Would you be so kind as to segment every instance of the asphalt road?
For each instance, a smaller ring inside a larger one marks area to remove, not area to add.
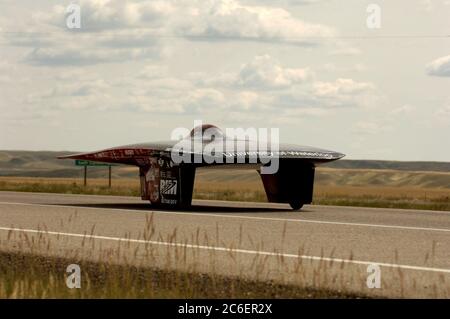
[[[342,290],[377,296],[450,298],[450,212],[322,206],[306,206],[301,212],[294,212],[282,204],[195,201],[191,210],[169,211],[155,209],[138,198],[123,197],[0,192],[0,250],[25,251],[74,258],[81,255],[92,260],[109,260],[191,271],[211,272],[260,280],[272,280],[321,288]],[[381,288],[368,288],[367,279],[376,268],[380,269]]]

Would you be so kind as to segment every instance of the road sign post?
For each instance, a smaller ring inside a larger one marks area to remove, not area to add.
[[[112,172],[112,168],[113,167],[109,166],[109,171],[108,175],[109,181],[109,188],[111,188],[112,184],[111,180]]]
[[[112,166],[115,164],[110,164],[106,163],[96,162],[85,160],[75,160],[75,165],[78,166],[82,166],[84,169],[84,179],[83,183],[86,188],[87,184],[87,168],[88,166],[99,167],[108,167],[108,187],[111,188],[112,186]]]

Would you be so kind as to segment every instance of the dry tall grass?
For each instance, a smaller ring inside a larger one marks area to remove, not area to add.
[[[176,298],[180,299],[193,298],[360,298],[365,296],[359,294],[289,285],[272,282],[254,281],[212,274],[193,273],[170,270],[155,269],[150,266],[137,267],[106,262],[94,262],[76,259],[51,257],[34,254],[4,253],[0,251],[0,298],[134,298]],[[80,289],[69,289],[66,284],[66,267],[76,261],[82,270],[82,280]]]

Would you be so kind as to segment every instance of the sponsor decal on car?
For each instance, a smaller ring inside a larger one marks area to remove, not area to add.
[[[163,179],[160,181],[160,185],[161,193],[164,195],[177,195],[177,180],[171,179],[173,180]]]

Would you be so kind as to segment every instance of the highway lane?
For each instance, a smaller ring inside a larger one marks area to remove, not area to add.
[[[194,265],[202,271],[212,271],[227,275],[237,275],[253,278],[279,280],[290,283],[299,283],[334,289],[342,289],[385,296],[450,297],[450,212],[322,206],[308,206],[299,212],[292,212],[287,205],[278,204],[195,201],[193,208],[187,211],[174,211],[156,210],[137,198],[109,196],[93,196],[0,192],[0,231],[1,249],[25,250],[24,237],[10,234],[11,229],[24,229],[29,236],[38,238],[37,230],[49,230],[52,243],[50,254],[63,255],[83,248],[85,234],[91,234],[89,249],[84,249],[84,254],[90,258],[96,258],[103,253],[115,251],[123,238],[132,239],[121,252],[141,261],[145,260],[139,246],[151,246],[156,260],[152,260],[152,265],[188,269]],[[368,289],[366,283],[368,265],[373,263],[381,265],[382,273],[382,289]],[[175,252],[184,251],[183,266],[179,261],[163,262],[168,250]]]

